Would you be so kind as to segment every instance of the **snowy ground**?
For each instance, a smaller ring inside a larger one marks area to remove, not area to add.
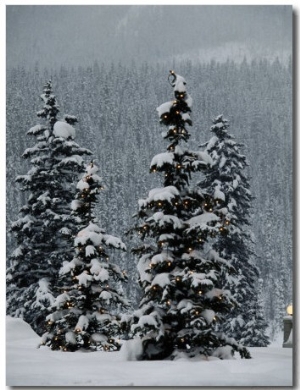
[[[6,386],[13,386],[105,386],[231,386],[273,386],[292,386],[292,349],[284,348],[278,346],[266,348],[250,348],[253,359],[247,360],[241,359],[237,356],[232,360],[221,360],[217,359],[188,361],[184,358],[173,361],[125,361],[121,352],[97,352],[91,353],[77,352],[73,353],[67,352],[52,351],[45,347],[37,349],[39,338],[26,323],[21,320],[7,317],[6,334]]]

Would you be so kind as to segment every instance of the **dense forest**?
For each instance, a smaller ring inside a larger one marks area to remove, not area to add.
[[[25,133],[38,122],[35,114],[40,108],[40,97],[44,83],[51,78],[61,113],[75,114],[79,121],[76,127],[76,141],[83,147],[91,149],[107,188],[101,193],[99,205],[95,212],[105,228],[112,233],[121,237],[129,250],[122,254],[120,266],[128,272],[129,280],[127,294],[135,308],[140,292],[137,283],[136,260],[130,250],[136,245],[125,234],[134,224],[133,214],[137,211],[139,199],[145,196],[149,189],[160,186],[156,176],[150,174],[149,168],[152,157],[166,149],[158,135],[161,131],[156,108],[170,95],[170,87],[166,81],[169,69],[162,64],[125,65],[121,64],[103,65],[95,62],[93,66],[73,68],[62,67],[58,70],[42,68],[37,64],[31,71],[21,67],[8,67],[7,72],[7,110],[6,114],[7,174],[7,256],[15,247],[15,241],[9,230],[11,223],[17,219],[19,209],[26,202],[26,194],[21,193],[15,181],[16,176],[29,170],[21,156],[25,149],[32,146],[32,139]],[[221,114],[229,120],[231,132],[237,141],[245,144],[243,151],[250,164],[248,172],[253,197],[251,227],[254,241],[255,261],[263,280],[262,293],[265,314],[269,322],[272,337],[280,329],[286,306],[292,299],[292,62],[282,63],[278,59],[236,63],[231,61],[221,63],[214,61],[204,64],[182,61],[172,64],[173,68],[187,80],[193,101],[193,109],[190,147],[199,150],[199,145],[211,139],[212,119]]]

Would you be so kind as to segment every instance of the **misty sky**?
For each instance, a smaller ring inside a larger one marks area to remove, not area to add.
[[[288,58],[292,51],[292,6],[215,6],[205,6],[201,5],[191,6],[127,5],[65,6],[28,5],[16,6],[6,6],[7,34],[7,67],[22,65],[30,67],[37,63],[41,66],[58,67],[62,65],[74,67],[90,65],[96,60],[101,63],[122,62],[166,61],[189,58],[196,61],[209,61],[213,58],[222,61],[227,58],[239,61],[245,56],[250,59],[256,57],[279,58]]]

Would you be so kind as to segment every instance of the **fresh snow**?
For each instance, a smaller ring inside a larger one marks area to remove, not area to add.
[[[208,324],[209,324],[213,321],[215,316],[215,312],[212,310],[206,309],[201,312],[201,316],[203,316]]]
[[[239,175],[236,175],[234,181],[233,179],[233,183],[232,185],[234,189],[236,189],[239,183],[239,182],[241,179]]]
[[[107,245],[115,248],[119,248],[123,250],[127,250],[125,244],[117,237],[107,234],[103,234],[103,232],[96,224],[90,223],[88,226],[80,231],[74,241],[75,245],[80,245],[78,244],[84,245],[88,242],[92,242],[93,245],[97,246],[103,244],[103,243]],[[73,209],[79,205],[76,203],[71,205]],[[92,254],[90,248],[88,253]]]
[[[85,190],[83,189],[87,189],[89,188],[89,184],[83,180],[80,180],[77,185],[76,188],[80,190],[81,191]]]
[[[47,278],[43,278],[38,281],[39,286],[36,292],[36,301],[37,302],[33,303],[33,307],[39,308],[41,305],[42,307],[41,302],[49,302],[50,305],[54,304],[55,300],[55,299],[51,293],[50,291],[49,284],[49,280],[48,282]]]
[[[162,104],[158,107],[157,107],[156,111],[157,110],[159,116],[161,116],[166,113],[170,112],[170,110],[174,103],[174,101],[168,101],[170,102],[166,102]]]
[[[193,101],[192,97],[189,95],[188,94],[185,100],[185,101],[189,108],[190,107],[191,109],[193,102]]]
[[[66,342],[70,343],[74,345],[76,345],[77,341],[76,343],[76,337],[74,333],[75,332],[70,331],[66,333],[65,336]]]
[[[104,300],[109,301],[112,299],[112,294],[110,292],[106,291],[102,291],[100,295],[100,298]]]
[[[153,264],[157,264],[168,261],[173,261],[172,257],[166,253],[161,253],[154,255],[151,259],[151,263]]]
[[[149,281],[153,278],[152,277],[149,272],[146,272],[149,268],[150,261],[149,256],[150,258],[149,254],[144,254],[146,255],[141,256],[139,261],[137,265],[137,269],[139,273],[141,282],[146,281],[151,282]]]
[[[147,222],[155,221],[161,227],[162,227],[166,224],[172,224],[174,229],[179,229],[183,227],[183,223],[182,222],[178,217],[171,215],[164,215],[163,212],[157,212],[153,214],[153,216],[147,219]]]
[[[104,241],[106,245],[111,246],[115,248],[119,248],[125,251],[126,249],[126,247],[124,243],[117,237],[115,237],[111,235],[104,235]]]
[[[225,194],[221,191],[220,186],[222,184],[220,184],[216,186],[214,193],[214,199],[218,199],[221,200],[225,202]]]
[[[198,160],[203,161],[208,164],[211,165],[213,165],[213,161],[212,159],[208,153],[204,151],[203,152],[199,151],[193,151],[192,153],[196,155],[198,159]]]
[[[92,255],[96,255],[97,253],[96,249],[95,247],[91,245],[87,245],[85,249],[85,253],[86,257],[90,257]]]
[[[165,152],[166,153],[161,153],[154,156],[151,162],[150,167],[155,166],[158,168],[162,167],[166,164],[168,164],[173,165],[174,155],[173,153]]]
[[[79,260],[75,258],[76,259],[71,260],[70,262],[66,261],[63,262],[63,265],[59,271],[59,274],[63,275],[68,273],[78,265],[80,264]]]
[[[218,137],[217,136],[213,136],[209,141],[207,145],[206,150],[209,150],[213,148],[218,141]]]
[[[76,210],[81,207],[82,207],[83,204],[84,203],[79,200],[73,200],[71,203],[71,209],[75,211]]]
[[[227,158],[224,156],[222,156],[219,164],[219,168],[223,168],[223,167],[226,163],[227,162]]]
[[[81,331],[87,329],[89,325],[89,321],[87,317],[85,315],[81,315],[79,318],[77,323],[75,327],[75,330],[79,330]]]
[[[93,278],[91,275],[87,274],[87,271],[83,271],[82,273],[77,276],[76,277],[77,281],[78,279],[79,285],[87,286],[90,281],[94,279]]]
[[[189,114],[188,113],[184,113],[181,115],[183,120],[186,121],[191,120],[191,118]]]
[[[72,164],[83,165],[83,158],[81,156],[77,155],[74,155],[70,157],[63,158],[59,164],[59,166],[64,166],[62,165],[68,166],[66,165]]]
[[[75,137],[75,131],[74,127],[73,127],[67,123],[62,121],[58,121],[54,123],[53,134],[57,137],[61,137],[66,139],[70,138],[74,139]]]
[[[168,187],[159,188],[155,188],[150,191],[147,199],[141,199],[138,201],[139,205],[139,207],[146,207],[149,203],[159,201],[166,201],[170,202],[177,196],[179,196],[179,192],[177,188],[174,186],[166,186]]]
[[[176,73],[176,78],[174,82],[172,83],[174,88],[174,91],[183,92],[187,91],[186,90],[186,86],[185,88],[186,83],[185,79],[181,76],[177,74]]]
[[[58,308],[62,307],[64,304],[66,302],[70,300],[70,296],[65,292],[56,297],[55,301],[56,302],[52,305]],[[51,319],[52,314],[50,314],[47,318]]]
[[[37,125],[36,125],[30,128],[27,132],[27,134],[32,135],[34,135],[46,129],[45,126],[39,124]]]
[[[206,212],[208,213],[204,213],[198,216],[193,217],[186,222],[192,227],[197,226],[203,226],[205,229],[205,225],[210,222],[216,221],[220,220],[218,219],[220,218],[213,213]]]
[[[138,323],[135,325],[133,325],[133,328],[141,327],[145,327],[143,326],[147,325],[156,327],[157,326],[157,322],[154,316],[150,314],[151,315],[144,315],[141,317],[139,319]]]
[[[198,386],[226,386],[230,387],[255,386],[285,387],[292,386],[292,348],[283,348],[279,345],[267,348],[249,348],[252,358],[248,360],[242,359],[236,354],[230,360],[221,360],[216,357],[212,357],[207,359],[198,357],[189,360],[182,356],[173,361],[135,361],[137,356],[141,354],[141,340],[134,340],[126,341],[120,352],[104,352],[100,351],[88,353],[52,351],[47,347],[36,348],[41,340],[29,326],[20,319],[7,318],[6,331],[6,386],[69,386],[73,387],[78,386],[126,386],[130,387],[139,386]]]
[[[154,278],[151,284],[151,286],[155,286],[157,285],[161,287],[161,288],[165,288],[165,286],[170,284],[170,282],[169,273],[160,273],[162,274],[157,274]]]

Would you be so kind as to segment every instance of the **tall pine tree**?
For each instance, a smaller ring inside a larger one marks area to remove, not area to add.
[[[73,126],[77,121],[76,117],[68,115],[62,120],[58,120],[57,116],[59,111],[55,96],[52,92],[52,84],[50,80],[44,87],[44,93],[40,96],[45,105],[37,114],[44,122],[29,129],[28,134],[36,138],[36,145],[25,150],[23,158],[29,161],[31,167],[27,174],[16,177],[16,181],[21,184],[21,190],[28,194],[27,203],[20,209],[20,218],[12,224],[11,229],[17,241],[18,246],[13,252],[9,259],[9,266],[7,272],[7,313],[13,316],[21,317],[32,326],[35,331],[40,334],[43,332],[43,324],[47,308],[54,300],[52,288],[56,281],[58,271],[61,266],[63,259],[70,258],[71,254],[67,240],[73,234],[74,224],[70,206],[75,193],[74,180],[78,178],[78,174],[83,171],[84,167],[82,156],[92,154],[89,150],[82,148],[74,141],[75,135],[75,130]]]
[[[118,339],[121,332],[117,316],[121,309],[130,306],[122,293],[120,282],[127,280],[126,274],[115,264],[111,261],[109,252],[113,249],[126,250],[125,244],[118,238],[108,234],[98,226],[93,211],[97,201],[97,195],[104,188],[101,177],[97,176],[98,168],[93,161],[86,169],[85,173],[78,183],[76,198],[72,203],[72,207],[77,219],[79,230],[74,240],[74,248],[75,255],[71,261],[64,261],[63,265],[59,272],[59,279],[57,284],[59,293],[51,308],[52,313],[48,315],[46,323],[47,331],[43,337],[43,344],[50,346],[52,350],[74,351],[81,348],[92,351],[97,350],[111,351],[118,350],[121,345]]]
[[[257,291],[256,287],[259,274],[258,269],[254,263],[255,254],[252,250],[253,245],[250,228],[250,220],[251,202],[253,198],[249,189],[250,185],[245,170],[248,164],[245,156],[240,153],[240,149],[243,145],[235,141],[233,136],[228,131],[229,123],[221,114],[213,122],[211,131],[214,135],[206,145],[205,151],[212,157],[213,164],[206,172],[205,179],[199,184],[204,191],[206,196],[213,201],[208,205],[224,222],[224,227],[220,228],[221,233],[212,244],[213,249],[233,266],[236,271],[235,275],[229,275],[227,271],[223,270],[223,287],[230,290],[237,304],[227,317],[224,327],[229,334],[249,346],[249,338],[245,338],[249,328],[255,324],[257,304]]]
[[[205,210],[205,200],[198,188],[194,189],[190,184],[191,174],[206,169],[210,160],[206,153],[197,153],[181,146],[182,141],[187,141],[190,136],[186,126],[192,124],[190,116],[192,100],[186,91],[186,80],[171,70],[169,78],[174,91],[174,100],[164,103],[157,109],[161,123],[168,128],[162,135],[169,141],[167,152],[156,155],[151,162],[150,171],[160,173],[163,178],[163,187],[151,189],[146,199],[139,200],[138,222],[135,230],[143,241],[143,245],[133,251],[138,254],[139,283],[143,291],[139,309],[134,312],[132,330],[133,334],[143,339],[143,359],[153,359],[174,358],[182,353],[192,356],[199,354],[210,355],[222,351],[218,348],[230,345],[232,349],[239,350],[243,357],[249,357],[249,352],[224,334],[218,331],[218,323],[233,304],[229,293],[219,287],[219,271],[228,264],[225,260],[221,259],[215,251],[205,253],[204,249],[207,238],[218,233],[221,226],[219,222],[220,218],[211,212]]]

